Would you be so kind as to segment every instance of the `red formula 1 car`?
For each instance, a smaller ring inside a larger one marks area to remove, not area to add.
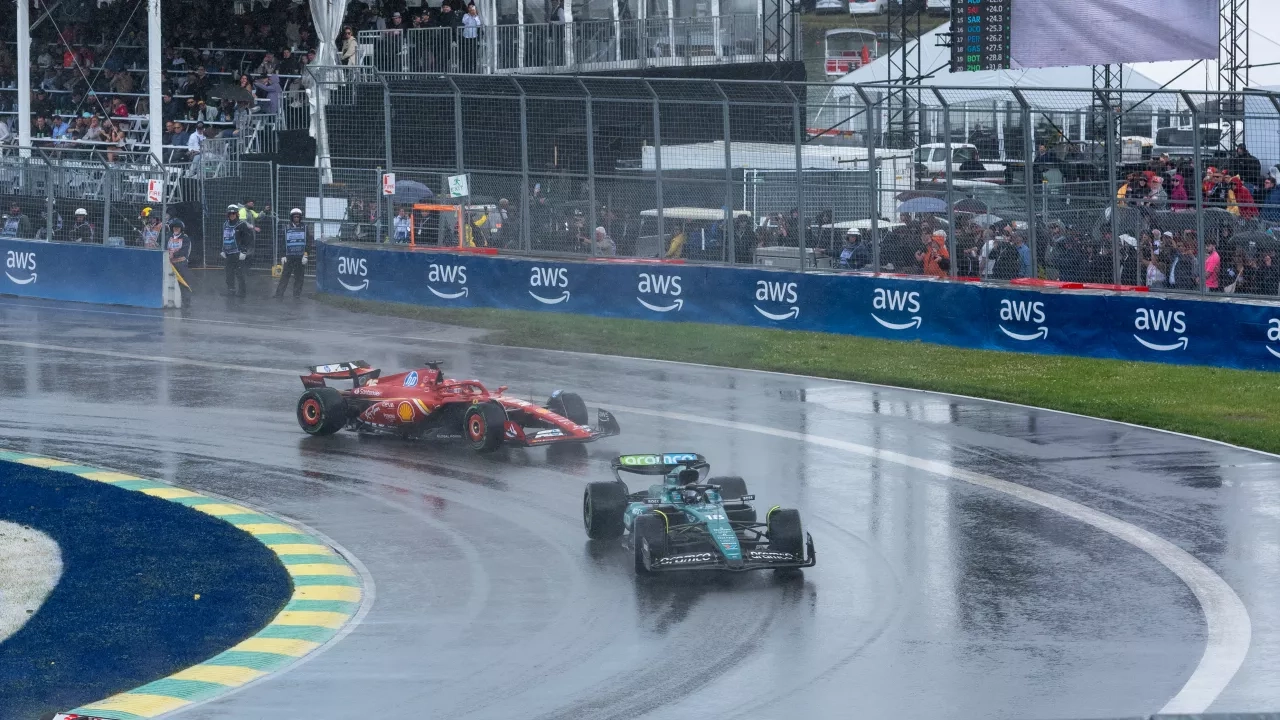
[[[382,377],[381,371],[359,361],[317,366],[300,378],[306,388],[297,405],[297,420],[304,431],[312,435],[329,435],[345,427],[361,432],[392,434],[409,438],[464,439],[476,452],[496,451],[504,442],[526,447],[568,443],[583,443],[618,434],[621,428],[608,410],[598,409],[597,424],[590,427],[586,406],[578,394],[555,391],[544,406],[504,395],[505,385],[492,392],[477,380],[445,379],[438,362],[427,362],[426,367]],[[326,380],[350,380],[353,388],[340,390],[326,386]]]

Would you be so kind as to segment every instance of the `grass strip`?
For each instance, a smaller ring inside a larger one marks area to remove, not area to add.
[[[599,318],[579,315],[491,309],[448,309],[357,300],[317,294],[317,300],[346,310],[491,330],[483,342],[497,345],[587,352],[783,372],[944,392],[1020,403],[1181,432],[1280,454],[1280,373],[965,349],[915,342],[903,342],[830,334],[717,325]]]

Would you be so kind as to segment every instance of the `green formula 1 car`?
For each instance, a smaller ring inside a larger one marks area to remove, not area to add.
[[[743,571],[769,569],[783,570],[815,566],[816,558],[812,537],[803,532],[798,510],[772,507],[760,523],[743,478],[727,476],[705,479],[711,467],[703,456],[693,453],[622,455],[611,461],[615,481],[588,483],[583,498],[583,518],[588,537],[599,541],[626,536],[623,542],[633,555],[637,575],[680,570],[716,570]],[[662,478],[662,483],[632,494],[621,477],[621,472]]]

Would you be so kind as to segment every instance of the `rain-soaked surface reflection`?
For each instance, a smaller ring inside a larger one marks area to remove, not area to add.
[[[1280,464],[1266,457],[1181,437],[1010,406],[828,381],[465,344],[474,331],[381,317],[360,317],[308,302],[233,301],[205,293],[182,315],[0,299],[0,445],[147,474],[247,502],[305,523],[352,553],[373,576],[376,600],[361,625],[332,649],[281,677],[187,713],[192,718],[294,717],[609,718],[767,717],[1032,718],[1130,716],[1154,712],[1179,690],[1205,648],[1204,620],[1192,594],[1168,570],[1131,545],[1049,510],[874,456],[856,455],[770,435],[617,410],[624,435],[581,447],[476,455],[463,448],[347,434],[312,439],[298,431],[293,415],[303,365],[360,358],[391,370],[442,357],[449,374],[512,386],[511,393],[540,401],[559,387],[581,392],[591,406],[671,411],[828,437],[943,463],[1069,498],[1155,533],[1193,553],[1229,581],[1248,606],[1256,633],[1247,661],[1214,710],[1280,708],[1276,566],[1280,551]],[[817,545],[819,565],[797,577],[682,574],[638,582],[620,545],[587,541],[579,518],[583,482],[609,478],[608,461],[619,452],[701,451],[719,474],[743,475],[761,506],[798,507]]]

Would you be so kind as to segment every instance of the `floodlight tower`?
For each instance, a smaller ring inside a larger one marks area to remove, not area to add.
[[[890,85],[887,101],[888,121],[886,129],[887,139],[895,147],[914,147],[918,142],[921,72],[921,20],[919,11],[912,13],[907,10],[910,0],[892,1],[888,3],[886,18],[889,35],[888,59],[889,67],[888,78]],[[915,18],[914,48],[908,38],[911,15]],[[897,31],[896,40],[892,34]]]
[[[1233,121],[1242,119],[1244,110],[1241,92],[1249,87],[1249,0],[1220,0],[1220,30],[1218,83],[1219,101],[1219,112],[1228,123],[1232,146],[1242,141],[1242,124]]]

